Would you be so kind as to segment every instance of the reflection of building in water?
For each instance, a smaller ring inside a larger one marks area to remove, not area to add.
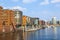
[[[23,40],[23,35],[22,34],[24,33],[20,32],[14,32],[16,33],[12,33],[2,34],[0,36],[0,40]]]
[[[57,39],[57,28],[55,27],[53,28],[54,34],[54,39]]]
[[[26,40],[27,40],[27,36],[30,36],[26,34],[28,34],[29,33],[25,32],[23,34],[23,39]]]
[[[48,30],[46,27],[45,31],[45,35],[49,35],[46,33],[48,33],[47,29]]]
[[[31,38],[32,33],[30,32],[24,32],[23,35],[24,33],[23,38],[25,40],[29,40],[30,36]]]
[[[35,35],[36,35],[36,40],[38,40],[38,38],[39,32],[37,31]]]
[[[54,26],[53,30],[56,35],[57,33],[57,28],[55,27]]]

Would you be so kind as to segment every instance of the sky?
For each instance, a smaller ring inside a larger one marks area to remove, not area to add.
[[[32,17],[37,17],[41,19],[39,20],[51,20],[53,16],[54,18],[54,16],[58,19],[56,20],[60,20],[60,0],[0,0],[0,6],[1,6],[5,9],[18,9],[22,11],[24,16],[25,15]]]

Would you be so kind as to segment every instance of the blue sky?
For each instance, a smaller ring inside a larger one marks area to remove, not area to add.
[[[23,14],[29,16],[34,17],[38,17],[43,20],[52,20],[50,19],[54,16],[56,16],[57,19],[60,19],[60,0],[0,0],[0,6],[3,6],[5,10],[6,9],[18,9],[24,12],[23,13]]]

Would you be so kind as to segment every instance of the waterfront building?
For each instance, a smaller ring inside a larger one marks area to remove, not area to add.
[[[39,20],[39,23],[40,27],[44,28],[44,27],[46,24],[47,23],[43,20]]]
[[[23,15],[22,20],[22,25],[26,26],[30,26],[31,24],[31,17]]]
[[[45,25],[45,21],[44,20],[40,20],[39,23],[41,25]]]
[[[60,24],[60,19],[59,21],[59,26]]]
[[[39,18],[34,17],[32,18],[31,16],[31,22],[32,28],[38,28],[39,26]]]
[[[26,24],[27,16],[22,16],[22,26],[26,26]]]
[[[50,25],[52,25],[52,21],[50,21]]]
[[[31,18],[31,24],[34,25],[39,25],[39,18]]]
[[[57,23],[58,24],[60,25],[60,20],[58,20]]]
[[[26,19],[27,23],[26,25],[29,26],[31,26],[31,17],[27,16],[27,21]]]
[[[15,19],[16,23],[16,27],[18,27],[22,26],[22,11],[18,10],[19,9],[14,9]]]
[[[3,32],[1,31],[6,32],[10,32],[10,28],[11,30],[12,28],[11,32],[12,30],[13,32],[13,27],[15,30],[15,22],[14,15],[14,11],[12,10],[7,9],[3,9],[3,7],[0,7],[0,32]]]
[[[31,17],[23,15],[22,20],[22,26],[23,26],[25,31],[28,29],[32,28],[31,23]]]
[[[55,25],[56,23],[56,17],[53,17],[52,20],[52,24]]]
[[[51,21],[47,21],[47,25],[52,25],[52,22]]]

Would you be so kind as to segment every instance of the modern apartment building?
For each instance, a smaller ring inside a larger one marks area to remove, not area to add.
[[[57,22],[56,21],[56,17],[53,17],[52,19],[52,23],[54,26]]]
[[[14,9],[15,19],[16,23],[16,27],[21,27],[22,25],[22,11],[18,10],[19,9]]]
[[[31,18],[31,24],[34,25],[39,25],[39,18]]]

